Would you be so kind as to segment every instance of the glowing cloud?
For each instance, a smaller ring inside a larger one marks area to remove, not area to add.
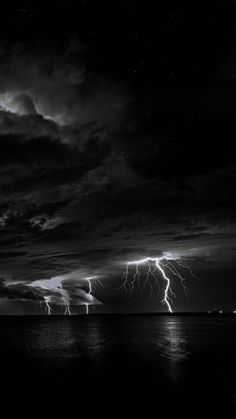
[[[8,93],[4,93],[0,94],[0,110],[13,113],[20,115],[35,114],[36,112],[35,106],[31,97],[31,96],[24,92],[6,92]]]
[[[89,314],[89,305],[98,305],[103,304],[92,295],[92,281],[95,281],[95,283],[100,282],[97,276],[84,277],[80,278],[78,275],[76,279],[77,272],[75,272],[68,274],[59,276],[48,279],[36,280],[29,284],[29,287],[36,289],[42,296],[43,300],[45,304],[45,308],[48,315],[52,315],[52,304],[59,306],[62,305],[64,306],[64,315],[72,315],[71,306],[81,305],[86,307],[86,314]],[[85,280],[88,285],[88,292],[84,290],[84,286]]]

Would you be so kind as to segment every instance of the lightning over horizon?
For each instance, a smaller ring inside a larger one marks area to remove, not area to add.
[[[165,282],[164,293],[163,299],[160,301],[167,306],[169,312],[173,313],[172,303],[176,295],[171,286],[171,278],[168,273],[169,272],[173,276],[177,276],[185,293],[186,297],[188,297],[190,291],[185,284],[185,278],[180,271],[188,270],[192,276],[194,276],[191,268],[183,263],[179,258],[168,254],[165,254],[159,257],[148,257],[128,262],[122,278],[123,282],[119,288],[124,290],[127,293],[132,293],[136,287],[143,291],[149,285],[151,296],[153,293],[153,285],[151,279],[152,277],[159,288],[159,281],[158,272]],[[147,266],[147,270],[144,272],[140,271],[140,266]],[[131,265],[135,267],[134,273],[130,273],[130,269]],[[141,276],[144,275],[144,281],[141,287]]]
[[[31,287],[34,287],[51,292],[54,298],[59,298],[62,303],[64,307],[64,315],[71,315],[72,313],[70,307],[70,298],[68,293],[66,289],[62,286],[63,277],[56,277],[46,280],[39,280],[35,281],[30,284]],[[52,297],[45,295],[43,297],[44,299],[46,311],[48,315],[52,315],[52,309],[50,304],[52,303]]]
[[[150,293],[150,298],[155,293],[154,285],[156,285],[161,292],[163,280],[164,282],[163,297],[161,301],[167,308],[169,313],[173,313],[173,303],[176,296],[172,283],[174,277],[177,277],[184,291],[186,297],[189,297],[190,290],[185,283],[185,275],[186,271],[193,277],[195,277],[190,266],[184,263],[178,254],[170,253],[163,253],[161,256],[155,257],[148,256],[140,259],[128,261],[122,277],[122,283],[118,289],[122,289],[127,293],[132,293],[136,290],[143,291],[149,287]],[[72,315],[71,305],[80,305],[85,306],[85,314],[89,315],[89,305],[93,306],[102,303],[96,299],[93,294],[98,284],[102,287],[104,287],[97,275],[80,277],[79,272],[75,272],[64,275],[42,280],[38,280],[31,283],[30,287],[36,288],[41,294],[45,304],[46,314],[52,315],[52,304],[64,306],[64,315]]]
[[[45,301],[46,309],[47,314],[49,315],[53,314],[52,313],[51,307],[49,303],[50,297],[44,297]]]
[[[95,276],[91,276],[83,278],[86,282],[87,281],[88,286],[88,290],[87,297],[90,299],[92,296],[92,281],[94,281],[95,285],[95,287],[98,282],[101,287],[102,285],[100,281],[96,275]],[[85,305],[86,311],[86,315],[90,314],[89,313],[89,305],[94,305],[86,301]]]
[[[71,315],[72,313],[70,309],[70,301],[69,296],[66,290],[64,289],[63,288],[61,283],[60,290],[61,294],[64,304],[64,315]]]
[[[41,297],[40,305],[44,304],[47,315],[52,315],[53,313],[52,305],[57,306],[63,306],[64,308],[63,315],[70,315],[77,314],[72,312],[71,306],[85,306],[86,315],[89,315],[89,305],[93,306],[103,304],[92,293],[96,288],[98,283],[102,288],[103,286],[98,276],[82,276],[82,278],[78,272],[73,272],[61,276],[53,277],[49,279],[37,280],[32,282],[27,286],[37,290]]]
[[[88,289],[89,287],[88,295],[91,295],[92,291],[91,277],[88,277],[84,279],[88,282]],[[87,303],[85,303],[86,311],[87,316],[89,313],[89,304]]]

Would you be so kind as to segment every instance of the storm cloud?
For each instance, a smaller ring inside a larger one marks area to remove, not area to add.
[[[119,301],[123,298],[117,290],[126,262],[138,257],[162,255],[166,252],[176,254],[188,261],[196,272],[204,272],[211,268],[210,279],[216,270],[225,266],[233,267],[236,245],[235,195],[236,167],[232,144],[235,110],[230,97],[223,106],[221,99],[226,90],[220,78],[225,71],[216,70],[209,85],[201,80],[183,86],[182,74],[175,83],[161,82],[162,70],[151,73],[149,81],[154,88],[146,87],[146,75],[139,81],[113,74],[108,67],[98,72],[98,63],[92,68],[88,58],[90,46],[74,37],[67,42],[47,40],[26,42],[1,42],[0,53],[0,239],[1,273],[4,280],[1,286],[1,298],[29,299],[43,301],[47,296],[55,306],[63,304],[58,288],[52,286],[54,278],[59,278],[72,306],[89,304],[98,306],[103,300]],[[83,278],[97,275],[104,287],[91,296]],[[117,49],[115,57],[122,70],[123,64]],[[184,295],[180,302],[185,307]],[[174,69],[178,75],[176,63]]]

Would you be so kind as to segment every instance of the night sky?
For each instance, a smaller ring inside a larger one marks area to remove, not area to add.
[[[163,296],[163,281],[160,277],[159,287],[153,281],[154,293],[148,286],[142,291],[146,267],[141,267],[140,288],[127,295],[120,287],[127,262],[147,257],[161,257],[167,254],[191,267],[193,275],[185,268],[182,273],[191,292],[187,299],[178,278],[169,272],[175,297],[172,305],[174,311],[236,310],[236,220],[235,216],[236,178],[235,140],[236,136],[236,3],[230,0],[196,2],[166,1],[83,1],[57,1],[44,3],[26,1],[16,8],[9,1],[0,12],[0,222],[0,314],[44,314],[46,302],[50,303],[53,313],[62,314],[64,297],[74,313],[84,313],[86,304],[91,305],[96,312],[140,312],[167,311],[167,307],[161,303]],[[87,278],[91,278],[92,288],[90,292]]]

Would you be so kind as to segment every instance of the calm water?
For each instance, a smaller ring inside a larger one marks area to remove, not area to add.
[[[0,317],[1,355],[1,418],[35,417],[94,418],[177,418],[182,417],[232,418],[236,417],[236,320],[230,317],[220,321],[215,318],[125,316],[83,317]]]

